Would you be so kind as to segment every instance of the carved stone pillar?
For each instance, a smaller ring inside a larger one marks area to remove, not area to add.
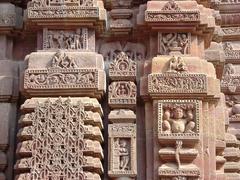
[[[17,102],[18,96],[18,67],[19,63],[13,61],[12,52],[13,54],[13,39],[16,35],[15,31],[22,27],[22,15],[21,17],[22,10],[14,5],[9,3],[2,3],[1,1],[0,6],[0,68],[1,66],[0,75],[0,88],[1,86],[0,95],[0,117],[1,115],[0,124],[0,133],[1,131],[0,140],[0,180],[13,179],[14,149],[14,142],[17,110],[16,109]]]
[[[152,50],[152,54],[157,54],[151,61],[145,61],[144,68],[144,74],[141,79],[140,90],[141,95],[145,102],[146,114],[145,118],[146,124],[146,136],[151,136],[146,138],[146,153],[147,163],[152,164],[151,170],[147,170],[147,177],[154,180],[160,179],[164,180],[181,179],[191,180],[204,179],[217,179],[217,175],[216,170],[222,169],[224,162],[219,166],[219,161],[216,157],[216,151],[219,141],[223,142],[223,136],[217,137],[218,129],[222,129],[224,135],[224,118],[215,119],[219,112],[224,112],[223,98],[220,92],[220,82],[217,77],[213,64],[204,59],[204,49],[210,46],[210,41],[214,31],[215,25],[214,11],[203,7],[199,5],[194,1],[148,1],[146,5],[141,8],[138,17],[138,25],[142,27],[148,27],[151,31],[151,45],[158,47]],[[217,154],[222,155],[223,149],[218,150]]]
[[[101,1],[88,0],[80,1],[49,1],[36,0],[28,2],[27,13],[26,28],[37,33],[37,52],[33,52],[25,57],[25,70],[22,74],[21,90],[27,99],[21,107],[22,115],[19,120],[18,143],[16,152],[17,156],[17,160],[15,165],[16,179],[22,180],[33,179],[73,179],[100,180],[103,173],[102,161],[103,157],[103,151],[101,145],[103,138],[102,132],[103,128],[102,118],[103,114],[101,106],[99,102],[104,94],[106,89],[103,57],[95,52],[95,34],[101,32],[104,28],[106,17],[106,12]]]
[[[136,62],[131,59],[126,53],[120,52],[115,58],[109,65],[109,77],[112,81],[109,86],[108,97],[108,102],[109,106],[113,109],[110,113],[108,117],[109,121],[113,123],[108,125],[109,140],[108,144],[109,148],[109,160],[108,165],[109,167],[108,174],[111,179],[127,178],[132,179],[136,177],[137,173],[137,161],[136,157],[137,153],[136,142],[136,116],[134,111],[136,111],[136,104],[137,88],[135,84],[137,69]]]

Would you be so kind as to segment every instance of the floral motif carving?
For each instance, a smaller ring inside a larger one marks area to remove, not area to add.
[[[159,42],[159,46],[158,44],[159,52],[162,55],[167,55],[171,52],[179,52],[183,54],[189,54],[190,52],[191,38],[191,34],[189,33],[160,33],[158,34]]]
[[[135,105],[136,103],[136,85],[133,83],[135,82],[127,81],[119,81],[115,82],[112,82],[109,86],[109,94],[108,98],[109,104],[114,106],[115,105],[123,105],[130,104]]]
[[[200,101],[196,100],[159,100],[158,103],[158,135],[159,139],[190,139],[194,140],[199,138],[199,119]]]
[[[108,173],[110,177],[117,177],[120,175],[129,175],[133,177],[136,175],[136,125],[128,123],[123,123],[125,124],[115,124],[109,125],[109,140],[110,152],[109,161],[110,159],[109,166],[109,171]]]
[[[135,80],[136,76],[136,62],[131,60],[126,53],[122,52],[120,52],[116,57],[114,61],[110,63],[109,68],[109,75],[111,79],[116,80],[120,79],[123,80]]]
[[[168,73],[164,73],[162,74],[150,74],[148,77],[148,93],[152,94],[167,93],[206,93],[207,91],[207,79],[206,75],[202,74],[198,74]]]
[[[77,50],[88,49],[88,45],[87,41],[88,37],[88,29],[86,28],[80,28],[82,29],[77,29],[75,32],[73,31],[59,30],[61,31],[44,29],[43,36],[43,49],[60,49]]]

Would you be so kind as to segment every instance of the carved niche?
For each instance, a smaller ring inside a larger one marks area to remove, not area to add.
[[[28,3],[28,18],[34,19],[45,18],[54,18],[73,17],[98,17],[99,15],[98,8],[96,7],[97,5],[95,0],[33,0]]]
[[[112,80],[129,80],[134,81],[136,77],[136,62],[130,59],[126,53],[122,52],[120,52],[116,57],[114,61],[110,63],[109,68],[109,75]]]
[[[149,74],[148,77],[148,93],[153,95],[156,94],[166,94],[185,93],[207,93],[207,78],[205,74],[192,74],[188,73],[188,69],[186,64],[183,58],[181,57],[177,57],[173,56],[169,61],[169,65],[167,71],[163,73]]]
[[[201,101],[197,100],[159,100],[158,103],[157,118],[158,116],[158,136],[159,140],[179,140],[177,139],[184,140],[198,140],[199,138],[199,121],[200,115]]]
[[[136,145],[136,126],[135,124],[127,123],[122,123],[120,124],[111,124],[108,126],[109,138],[109,169],[108,173],[110,177],[115,177],[126,176],[135,177],[136,175],[136,150],[137,152]]]
[[[99,85],[99,73],[98,69],[92,68],[79,68],[74,59],[71,55],[67,55],[65,52],[61,50],[55,53],[50,62],[49,67],[41,69],[27,69],[24,74],[24,89],[29,92],[36,90],[67,89],[69,88],[74,89],[97,89]]]
[[[26,180],[35,179],[54,179],[58,180],[65,179],[88,179],[88,175],[101,174],[103,170],[101,162],[102,156],[102,150],[98,136],[100,137],[101,133],[100,127],[91,125],[88,113],[86,106],[91,107],[90,98],[83,101],[79,98],[60,98],[44,99],[38,98],[37,102],[33,103],[35,100],[30,100],[35,107],[33,112],[26,114],[19,124],[24,127],[19,130],[18,136],[19,144],[18,142],[17,154],[19,158],[15,166],[17,174],[16,179],[22,179]],[[100,180],[100,175],[94,177]],[[22,106],[26,108],[27,103]],[[97,133],[97,127],[100,134]]]
[[[180,22],[178,21],[185,22],[195,22],[200,21],[200,12],[197,10],[191,10],[183,9],[173,0],[171,0],[166,3],[160,11],[153,11],[147,10],[145,16],[145,21],[148,22]]]
[[[117,41],[118,42],[107,42],[102,44],[99,50],[99,53],[103,55],[105,61],[112,61],[116,58],[119,53],[123,52],[128,55],[129,58],[134,61],[141,60],[142,60],[145,58],[146,54],[146,48],[143,44],[139,43],[127,42],[125,43]]]
[[[135,82],[127,81],[115,81],[117,82],[113,82],[109,85],[108,102],[111,107],[116,107],[120,108],[121,107],[126,108],[126,104],[127,105],[131,108],[134,108],[136,104],[136,90],[137,92],[136,85],[133,83]]]
[[[54,50],[58,49],[77,50],[88,50],[88,42],[89,38],[88,33],[88,29],[86,28],[80,28],[75,31],[69,30],[48,30],[46,27],[43,31],[43,49],[45,50],[50,49],[54,49]]]
[[[169,55],[169,53],[174,52],[179,52],[182,54],[190,54],[191,40],[191,33],[158,33],[158,52],[162,55]]]

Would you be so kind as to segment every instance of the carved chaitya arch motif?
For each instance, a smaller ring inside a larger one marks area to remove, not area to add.
[[[157,113],[158,117],[158,136],[159,140],[174,140],[178,139],[183,140],[198,140],[199,138],[199,123],[200,115],[201,101],[197,100],[159,100],[158,103],[158,109]]]
[[[158,52],[162,55],[167,55],[172,52],[178,52],[182,54],[190,54],[191,40],[191,33],[158,33]]]
[[[118,106],[120,107],[126,105],[131,105],[135,106],[136,102],[136,90],[137,92],[136,85],[133,83],[135,82],[127,81],[115,81],[117,82],[112,82],[109,86],[109,94],[108,99],[109,105],[113,107],[114,106]]]
[[[106,62],[107,61],[111,61],[115,60],[118,54],[122,52],[123,52],[128,55],[129,58],[134,61],[143,60],[145,60],[144,59],[146,55],[146,48],[143,44],[139,43],[135,43],[131,42],[121,43],[118,41],[116,42],[107,42],[101,45],[99,51],[103,56]]]
[[[136,125],[134,124],[128,123],[120,124],[116,123],[108,126],[109,136],[109,148],[111,155],[109,156],[110,158],[109,163],[109,169],[108,173],[110,177],[118,177],[122,175],[135,177],[136,175]]]
[[[109,75],[112,80],[134,80],[136,76],[136,62],[130,59],[126,53],[122,52],[120,52],[116,57],[114,61],[110,63],[109,68]]]
[[[86,28],[80,28],[75,31],[69,30],[50,30],[46,28],[43,31],[43,48],[44,50],[51,49],[58,49],[77,50],[87,50],[88,48],[88,37],[89,39],[88,33],[88,29]]]

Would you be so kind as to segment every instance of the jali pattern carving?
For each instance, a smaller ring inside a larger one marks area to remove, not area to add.
[[[191,33],[158,33],[158,37],[159,43],[158,41],[159,45],[158,46],[159,50],[158,50],[161,55],[167,55],[171,52],[180,52],[183,54],[188,54],[190,53],[191,39]]]
[[[136,62],[130,59],[126,53],[122,52],[120,52],[116,57],[114,61],[110,63],[109,68],[109,75],[111,79],[116,80],[135,80],[136,74]]]
[[[123,124],[113,124],[109,125],[109,140],[110,152],[109,173],[110,177],[117,177],[120,175],[129,175],[134,177],[136,174],[136,124],[125,123]]]
[[[201,104],[199,100],[159,100],[158,103],[158,137],[161,139],[198,139],[199,137],[199,118],[200,104]]]
[[[54,102],[54,103],[48,100],[43,104],[38,105],[35,111],[35,115],[33,121],[33,136],[32,157],[32,161],[31,178],[36,179],[84,179],[83,170],[84,159],[83,156],[84,141],[83,140],[84,136],[83,119],[85,118],[84,107],[80,104],[76,106],[71,105],[70,100],[63,101],[59,99]]]
[[[86,28],[77,29],[76,31],[56,30],[49,30],[45,28],[43,32],[43,49],[61,49],[76,50],[80,50],[84,49],[84,50],[88,49],[88,41],[87,43],[88,37],[88,29]]]

